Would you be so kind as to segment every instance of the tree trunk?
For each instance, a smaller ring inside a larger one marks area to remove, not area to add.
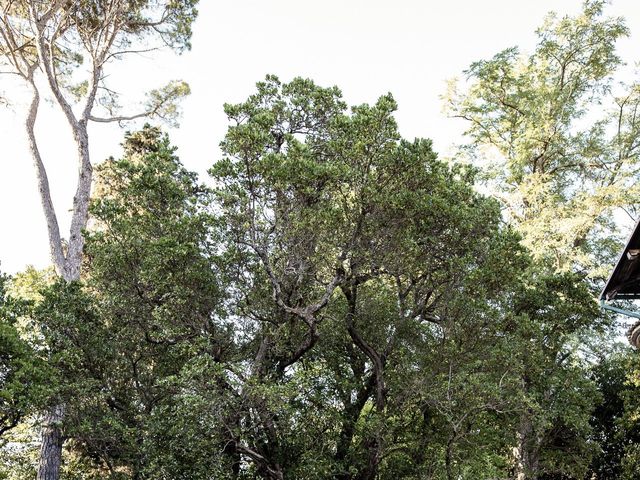
[[[51,200],[49,184],[46,172],[39,150],[34,130],[40,99],[36,84],[31,80],[33,95],[25,124],[28,136],[29,144],[36,172],[43,210],[47,222],[51,258],[57,272],[66,282],[79,281],[84,242],[82,231],[87,222],[92,176],[92,167],[90,162],[86,122],[82,121],[71,125],[78,153],[79,165],[77,189],[73,201],[73,213],[67,251],[65,255],[54,206]],[[42,441],[37,480],[59,480],[63,438],[61,425],[64,418],[65,407],[63,403],[58,403],[45,414],[41,435]]]
[[[41,436],[42,440],[40,454],[40,461],[37,476],[37,480],[58,480],[60,475],[63,439],[61,425],[62,420],[64,416],[64,409],[62,405],[57,405],[49,410],[45,416],[42,428]]]
[[[534,431],[533,425],[530,419],[531,412],[522,416],[519,431],[517,437],[518,444],[514,449],[515,463],[514,476],[514,480],[535,480],[539,469],[538,444],[539,443]]]
[[[445,459],[445,464],[446,470],[447,480],[454,480],[453,468],[452,464],[453,450],[453,445],[455,440],[455,436],[451,436],[447,444]]]

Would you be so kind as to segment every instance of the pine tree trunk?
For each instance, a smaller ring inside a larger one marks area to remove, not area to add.
[[[36,85],[32,80],[33,95],[26,122],[29,143],[36,172],[43,210],[47,223],[51,258],[57,272],[66,282],[79,281],[84,241],[81,230],[86,227],[88,215],[88,207],[91,189],[92,167],[90,162],[88,137],[85,119],[75,123],[70,119],[74,141],[77,147],[79,165],[77,189],[73,201],[73,212],[67,250],[65,254],[53,203],[51,200],[49,184],[45,168],[40,155],[34,130],[40,98]],[[62,448],[63,442],[62,427],[65,411],[64,403],[59,403],[46,412],[41,435],[42,442],[37,476],[37,480],[58,480],[60,476],[60,468],[62,461]]]

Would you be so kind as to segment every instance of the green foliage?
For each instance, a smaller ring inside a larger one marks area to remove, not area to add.
[[[1,350],[18,352],[0,359],[18,372],[14,359],[35,351],[49,362],[47,400],[65,406],[66,478],[313,479],[578,479],[593,474],[634,478],[638,453],[629,442],[636,434],[635,379],[622,380],[630,361],[613,358],[594,367],[582,348],[611,327],[593,300],[590,281],[615,244],[605,216],[620,205],[635,176],[635,122],[628,109],[637,104],[635,92],[619,102],[619,128],[611,137],[607,119],[582,128],[592,109],[609,91],[609,77],[621,63],[614,53],[614,40],[627,33],[622,20],[603,18],[603,2],[592,1],[577,18],[550,18],[539,32],[540,44],[528,58],[511,49],[470,66],[470,91],[452,101],[453,112],[471,121],[467,153],[478,159],[489,145],[500,156],[500,169],[489,176],[499,187],[502,203],[477,193],[476,179],[484,173],[471,166],[440,162],[428,139],[403,140],[394,118],[397,103],[389,93],[373,103],[348,108],[337,88],[324,88],[299,77],[286,84],[269,75],[245,102],[224,107],[231,124],[221,145],[224,156],[211,167],[214,189],[207,189],[181,165],[166,135],[150,125],[125,137],[123,159],[109,159],[97,168],[81,283],[51,282],[31,270],[14,281],[14,288],[34,304],[0,329]],[[196,2],[173,2],[166,7],[176,21],[163,38],[185,44]],[[163,117],[174,115],[173,100],[189,92],[187,86],[177,82],[150,95],[150,108]],[[142,40],[151,5],[134,1],[124,32]],[[104,5],[81,1],[72,11],[78,24],[90,28]],[[10,379],[7,408],[24,393]],[[34,332],[26,343],[17,333],[26,324]],[[501,216],[506,206],[513,228]],[[1,311],[16,312],[11,300]]]
[[[627,382],[627,377],[633,362],[633,354],[628,346],[622,347],[618,346],[614,351],[604,353],[592,369],[594,378],[601,394],[601,399],[594,411],[592,420],[594,441],[598,444],[600,450],[595,457],[590,469],[592,473],[596,478],[604,480],[623,478],[623,462],[629,463],[629,459],[624,460],[626,451],[630,446],[638,441],[638,432],[628,411],[636,402],[638,390]]]
[[[629,356],[613,357],[593,366],[583,348],[611,327],[596,307],[590,286],[617,245],[610,213],[637,198],[637,85],[615,98],[616,110],[600,120],[591,121],[613,89],[611,77],[621,64],[613,46],[627,32],[623,20],[604,17],[604,1],[589,0],[576,18],[550,16],[538,32],[539,46],[527,57],[513,47],[468,68],[469,90],[451,95],[451,112],[471,122],[465,152],[473,161],[496,155],[498,168],[486,173],[468,165],[440,162],[428,139],[403,140],[393,115],[398,105],[389,93],[371,105],[346,106],[337,87],[324,88],[299,77],[286,84],[269,75],[245,102],[224,107],[231,124],[221,145],[223,156],[210,168],[214,189],[206,188],[181,165],[167,136],[150,125],[125,137],[123,158],[98,165],[81,282],[66,283],[30,269],[12,281],[13,296],[6,294],[4,277],[0,278],[0,434],[27,448],[0,462],[0,478],[32,477],[29,459],[35,408],[64,405],[65,479],[152,479],[156,478],[349,480],[518,478],[525,479],[636,478],[640,452],[633,444],[638,432],[637,365]],[[59,7],[67,21],[59,30],[50,27],[58,17],[40,3],[48,37],[63,90],[93,102],[88,83],[72,84],[73,72],[84,64],[85,49],[102,64],[157,37],[176,50],[188,48],[196,1],[68,2]],[[173,82],[149,94],[145,112],[172,121],[177,113],[175,102],[190,92],[186,83]],[[141,115],[117,117],[118,95],[108,92],[97,101],[113,118],[85,117],[97,121],[127,120]],[[23,30],[24,2],[12,2],[4,12]],[[30,32],[16,69],[38,59],[30,44]],[[478,194],[476,179],[483,175],[500,201]]]
[[[469,121],[468,143],[464,150],[473,161],[490,158],[494,160],[491,181],[492,188],[502,200],[509,218],[523,235],[523,240],[537,258],[543,258],[557,269],[565,271],[579,269],[595,278],[604,276],[620,245],[615,240],[616,227],[611,221],[613,210],[636,205],[638,161],[636,142],[639,127],[635,113],[639,101],[637,84],[630,85],[618,93],[612,77],[623,63],[615,52],[616,40],[628,34],[623,19],[604,17],[605,1],[587,0],[579,16],[559,18],[551,13],[538,32],[539,43],[533,53],[524,56],[515,48],[504,50],[490,59],[473,63],[466,72],[470,85],[466,92],[458,92],[453,83],[448,100],[451,114]]]
[[[476,169],[439,162],[428,140],[406,141],[399,135],[393,114],[397,105],[390,95],[348,110],[336,88],[323,88],[304,78],[285,83],[270,75],[245,103],[224,106],[232,123],[222,144],[224,155],[211,169],[216,187],[210,192],[182,167],[165,134],[150,126],[126,136],[123,160],[109,159],[98,167],[81,283],[45,282],[31,271],[16,287],[37,301],[31,317],[54,373],[49,400],[66,406],[64,426],[69,462],[65,473],[69,478],[316,479],[506,478],[515,468],[514,450],[535,438],[536,464],[541,474],[581,477],[592,453],[589,418],[597,393],[572,342],[581,336],[604,329],[584,280],[572,273],[546,273],[529,256],[518,235],[501,221],[499,204],[475,191]]]
[[[20,335],[18,324],[19,318],[27,313],[30,306],[26,302],[8,295],[7,290],[8,277],[0,274],[0,447],[3,442],[5,433],[14,428],[26,417],[42,406],[43,399],[48,392],[47,388],[48,372],[46,363],[38,356],[36,352]]]
[[[627,480],[637,478],[640,473],[640,452],[637,447],[640,437],[640,405],[638,401],[640,397],[640,366],[637,352],[630,352],[626,351],[612,356],[601,364],[599,373],[604,392],[608,395],[606,399],[611,402],[601,405],[600,415],[594,418],[603,424],[603,431],[607,436],[602,443],[604,449],[601,462],[595,464],[611,476],[605,478],[615,478],[610,473],[617,473],[618,477]],[[602,409],[607,409],[608,416],[602,415]],[[604,377],[603,372],[612,373]]]
[[[590,440],[591,428],[590,423],[592,409],[600,399],[595,384],[587,375],[589,364],[580,353],[581,339],[597,335],[606,326],[586,284],[579,275],[571,274],[543,274],[530,272],[532,277],[514,299],[513,311],[522,316],[519,324],[522,345],[514,345],[514,350],[522,359],[522,393],[526,408],[519,429],[522,448],[532,458],[528,468],[534,469],[531,475],[563,475],[582,479],[596,447]]]
[[[225,255],[236,294],[234,310],[251,329],[253,350],[247,381],[252,393],[244,385],[239,393],[250,409],[240,415],[240,424],[252,427],[236,431],[235,441],[264,476],[270,471],[301,478],[391,478],[402,472],[403,478],[418,478],[427,466],[443,477],[490,470],[505,473],[510,438],[503,433],[511,411],[517,408],[515,375],[519,370],[509,349],[510,338],[499,331],[508,320],[504,308],[529,261],[511,230],[501,228],[498,205],[473,191],[474,169],[448,166],[437,160],[427,140],[401,140],[392,114],[396,106],[391,96],[381,97],[376,104],[356,106],[348,114],[337,89],[323,89],[302,78],[283,85],[276,77],[268,77],[246,103],[224,107],[233,123],[222,145],[226,156],[212,168],[221,209]],[[309,372],[319,376],[310,392],[304,388]],[[469,448],[476,441],[484,446]]]
[[[158,129],[147,126],[141,131],[127,135],[124,146],[125,158],[121,160],[110,159],[98,167],[96,191],[99,196],[91,205],[93,229],[86,237],[85,282],[79,283],[57,282],[44,290],[35,315],[51,353],[50,363],[60,372],[61,380],[55,401],[66,404],[64,431],[70,447],[83,458],[85,473],[97,477],[128,478],[141,475],[152,477],[172,471],[164,464],[172,458],[167,452],[154,456],[164,441],[160,432],[171,418],[165,415],[177,410],[189,411],[178,393],[185,388],[181,379],[181,368],[203,356],[213,356],[220,347],[212,339],[220,339],[213,314],[217,310],[220,296],[215,270],[207,253],[211,247],[208,216],[203,211],[207,190],[196,182],[196,177],[181,166],[166,138]],[[176,452],[182,471],[188,467],[190,459]]]
[[[29,299],[26,277],[36,276],[33,269],[29,269],[26,274],[11,278],[0,274],[0,478],[13,480],[28,478],[33,475],[34,450],[32,446],[35,440],[33,425],[34,416],[44,407],[51,394],[57,390],[57,378],[54,370],[46,360],[46,352],[42,351],[42,338],[28,329],[33,326],[29,321],[33,307],[33,301]]]
[[[525,478],[583,478],[591,455],[596,454],[593,470],[603,475],[611,468],[620,473],[619,456],[597,450],[593,428],[613,428],[602,416],[607,412],[595,408],[603,398],[615,396],[599,376],[590,379],[591,359],[599,356],[588,349],[611,328],[610,321],[599,314],[593,299],[595,281],[606,277],[620,247],[615,216],[616,211],[633,212],[637,201],[637,85],[619,86],[613,80],[622,63],[615,51],[616,40],[629,34],[623,19],[606,17],[604,0],[586,0],[581,13],[574,17],[550,15],[537,33],[539,41],[534,51],[526,56],[516,48],[506,49],[490,59],[473,63],[467,71],[468,88],[462,92],[452,83],[447,103],[453,115],[468,120],[467,143],[461,150],[461,157],[491,165],[484,178],[500,200],[507,219],[522,236],[522,243],[530,250],[538,265],[530,271],[531,281],[524,282],[510,310],[519,316],[519,344],[514,344],[513,352],[522,359],[522,398],[526,407],[519,420],[516,460],[517,473]],[[615,443],[606,432],[599,438],[605,450]],[[602,466],[611,461],[616,467]]]
[[[153,115],[166,121],[173,126],[178,126],[176,118],[179,114],[178,103],[179,101],[190,94],[190,87],[186,82],[180,81],[172,81],[162,88],[153,90],[147,94],[146,111]]]
[[[197,0],[138,0],[126,1],[84,0],[68,2],[46,2],[20,0],[1,2],[0,7],[4,21],[0,29],[0,63],[32,85],[39,69],[46,75],[55,98],[68,114],[73,103],[82,103],[84,120],[107,121],[130,120],[134,118],[155,116],[175,125],[178,111],[177,102],[190,92],[185,82],[173,81],[148,93],[144,111],[120,116],[119,94],[107,85],[105,71],[110,63],[134,52],[145,52],[166,46],[179,53],[191,48],[192,25],[197,16]],[[99,107],[108,114],[107,119],[93,114],[94,106]],[[39,37],[43,45],[37,46]]]
[[[72,18],[79,31],[88,33],[96,30],[103,18],[109,14],[114,14],[114,8],[120,16],[122,35],[144,36],[155,34],[159,35],[166,44],[180,51],[190,47],[191,27],[197,13],[196,8],[197,0],[180,0],[160,1],[136,0],[126,4],[127,9],[120,12],[121,8],[115,7],[112,3],[104,1],[85,0],[65,4],[63,8],[68,16]]]

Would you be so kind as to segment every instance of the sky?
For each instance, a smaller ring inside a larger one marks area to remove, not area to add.
[[[193,49],[179,57],[168,51],[133,56],[111,67],[109,80],[115,89],[124,94],[125,113],[134,111],[144,92],[178,78],[189,82],[193,94],[183,102],[179,129],[167,129],[183,163],[206,179],[206,171],[220,156],[219,146],[228,124],[222,105],[242,101],[254,92],[256,82],[273,73],[286,82],[297,76],[310,78],[322,86],[338,85],[349,105],[370,103],[390,91],[400,105],[396,117],[404,138],[431,137],[436,151],[445,157],[460,140],[465,125],[443,114],[441,99],[448,79],[464,77],[463,71],[475,60],[486,59],[506,48],[518,45],[524,53],[536,47],[535,30],[551,9],[561,15],[578,13],[582,2],[576,0],[324,0],[201,0],[192,40]],[[23,127],[26,95],[24,87],[0,75],[0,91],[4,91],[10,106],[0,108],[0,270],[12,274],[30,265],[40,269],[50,264],[46,230]],[[77,166],[70,134],[60,113],[46,105],[36,125],[63,236],[68,230]],[[619,43],[619,54],[631,65],[640,60],[640,2],[636,0],[613,0],[607,10],[609,15],[625,17],[633,35]],[[91,125],[90,129],[91,155],[94,164],[112,155],[118,157],[124,130],[115,125]],[[136,122],[125,127],[132,130],[142,125]]]

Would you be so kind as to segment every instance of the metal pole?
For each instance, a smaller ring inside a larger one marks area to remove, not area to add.
[[[606,304],[604,299],[603,298],[600,302],[601,307],[606,310],[607,310],[624,315],[635,318],[640,319],[640,312],[636,312],[623,309]]]

